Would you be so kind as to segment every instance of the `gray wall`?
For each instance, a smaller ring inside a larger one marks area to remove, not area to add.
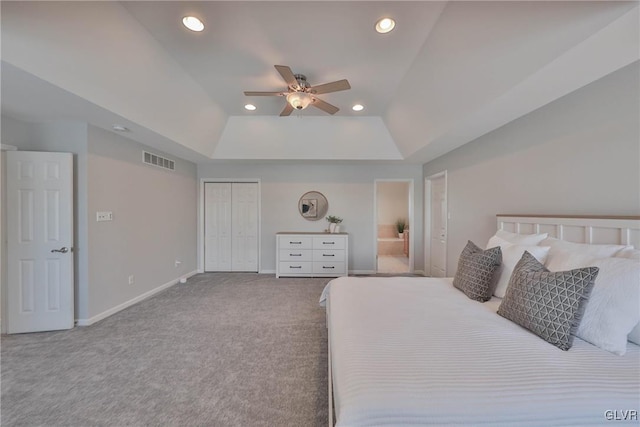
[[[75,240],[74,244],[76,297],[76,319],[87,320],[195,270],[196,266],[196,217],[197,197],[196,164],[176,159],[176,172],[171,172],[141,163],[143,146],[113,133],[79,123],[27,123],[2,116],[2,143],[18,146],[21,150],[74,152],[75,222]],[[113,222],[95,222],[96,211],[113,211]],[[6,260],[2,250],[3,292],[6,288]],[[135,275],[135,284],[128,285],[128,275]],[[3,223],[2,242],[6,242]],[[175,259],[183,262],[176,268]],[[5,206],[3,189],[3,211]]]
[[[275,233],[282,231],[322,231],[329,226],[325,220],[307,221],[299,215],[297,208],[299,198],[306,192],[314,190],[323,193],[329,201],[329,214],[344,218],[340,229],[350,234],[349,270],[375,271],[374,179],[414,179],[414,200],[415,270],[423,270],[422,216],[423,196],[422,171],[420,165],[388,165],[360,163],[323,164],[299,162],[295,163],[275,163],[270,164],[222,163],[198,165],[198,178],[239,179],[255,178],[261,180],[261,271],[275,271]]]
[[[197,201],[196,164],[175,158],[176,171],[169,171],[142,163],[142,150],[156,151],[107,131],[93,127],[89,127],[89,170],[90,176],[88,192],[90,272],[89,317],[94,316],[170,281],[196,270],[196,213]],[[95,217],[97,211],[113,211],[114,220],[110,222],[96,222]],[[132,285],[128,284],[128,275],[134,275],[136,282]],[[183,263],[175,268],[175,259]]]
[[[459,254],[468,239],[482,246],[496,230],[495,214],[567,214],[640,215],[640,179],[639,82],[640,68],[637,62],[498,129],[425,165],[423,169],[425,177],[446,170],[448,171],[448,204],[450,214],[448,244],[448,276],[455,273]]]

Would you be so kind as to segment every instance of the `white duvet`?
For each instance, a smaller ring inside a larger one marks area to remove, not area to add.
[[[572,350],[562,351],[495,313],[498,304],[473,302],[451,285],[451,279],[404,278],[338,278],[329,283],[323,295],[327,303],[335,407],[338,426],[460,425],[567,425],[610,424],[607,417],[628,418],[630,423],[639,424],[631,411],[640,409],[640,347],[630,344],[626,356],[614,355],[576,338]]]

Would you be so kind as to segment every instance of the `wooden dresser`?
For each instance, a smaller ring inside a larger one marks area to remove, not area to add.
[[[276,277],[336,277],[348,275],[348,233],[340,233],[280,232],[276,236]]]

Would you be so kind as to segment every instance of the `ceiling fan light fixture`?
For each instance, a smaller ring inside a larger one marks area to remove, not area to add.
[[[286,98],[290,105],[294,108],[298,110],[304,110],[307,106],[311,104],[312,100],[311,95],[305,92],[292,92],[287,95]]]
[[[354,106],[353,104],[352,110],[358,112],[363,110],[364,108],[364,106],[360,104],[355,104]]]
[[[190,30],[196,32],[200,32],[204,30],[204,25],[202,21],[196,17],[192,16],[185,16],[182,20],[184,26]]]
[[[395,21],[391,18],[386,17],[378,20],[375,25],[375,28],[378,33],[383,34],[387,33],[393,30],[395,26]]]
[[[250,111],[254,111],[258,108],[255,105],[251,104],[247,104],[243,107],[247,110]]]

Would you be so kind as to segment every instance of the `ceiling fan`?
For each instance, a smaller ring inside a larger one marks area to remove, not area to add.
[[[315,95],[351,89],[349,82],[345,79],[315,86],[310,86],[303,74],[294,74],[289,66],[277,65],[274,66],[288,85],[287,90],[280,92],[266,92],[244,91],[245,96],[284,96],[287,100],[287,104],[280,114],[280,116],[289,116],[294,109],[302,110],[311,105],[324,111],[332,115],[339,111],[339,108],[320,99]]]

